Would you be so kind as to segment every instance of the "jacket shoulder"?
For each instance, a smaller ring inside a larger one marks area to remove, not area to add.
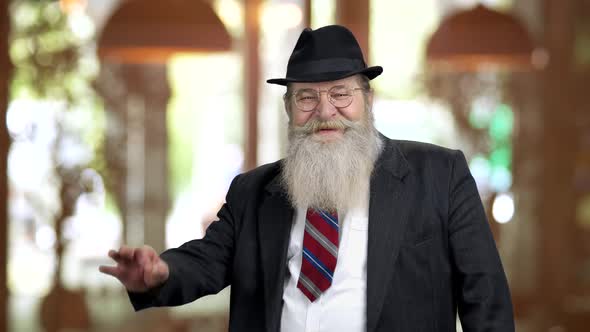
[[[449,148],[434,144],[414,141],[402,140],[391,140],[394,144],[398,146],[404,156],[408,158],[417,157],[425,157],[437,159],[446,159],[453,158],[458,152],[458,150]]]
[[[402,154],[409,163],[413,166],[424,163],[439,163],[446,164],[451,163],[456,159],[458,155],[462,155],[462,151],[428,143],[404,140],[391,140],[393,144],[397,146]]]
[[[395,145],[407,163],[411,171],[421,174],[439,177],[440,176],[450,176],[457,162],[465,163],[465,158],[460,150],[452,149],[434,144],[404,140],[391,140],[390,144]]]
[[[270,183],[277,180],[277,178],[280,174],[282,160],[280,160],[275,162],[262,165],[236,176],[233,181],[232,184],[233,189],[252,191],[256,191],[261,188],[263,188]]]

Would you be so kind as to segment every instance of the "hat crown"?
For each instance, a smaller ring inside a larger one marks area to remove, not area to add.
[[[289,69],[294,65],[316,60],[342,58],[361,60],[363,67],[367,67],[360,47],[352,32],[343,26],[335,25],[330,25],[314,30],[307,28],[301,33],[299,38],[289,59],[287,76],[289,76]]]
[[[286,85],[291,82],[310,82],[333,81],[357,74],[363,74],[371,80],[381,74],[383,69],[379,66],[367,68],[362,51],[352,32],[344,26],[336,25],[330,25],[314,30],[307,28],[301,32],[288,62],[286,78],[273,79],[267,80],[268,83]]]

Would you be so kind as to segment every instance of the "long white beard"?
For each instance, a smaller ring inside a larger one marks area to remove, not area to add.
[[[382,143],[378,133],[373,124],[372,112],[368,111],[361,121],[353,122],[343,119],[327,122],[316,120],[310,120],[302,127],[289,126],[289,145],[282,175],[291,203],[296,207],[308,207],[334,211],[360,207],[366,202],[369,189],[370,177],[376,160],[382,148]],[[317,129],[322,127],[341,128],[346,128],[342,138],[332,142],[322,142],[312,136]]]

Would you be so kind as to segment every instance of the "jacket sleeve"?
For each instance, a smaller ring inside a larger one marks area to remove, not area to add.
[[[507,280],[500,259],[475,182],[469,170],[463,152],[456,151],[453,160],[452,176],[449,189],[449,241],[454,280],[454,291],[457,297],[458,312],[464,332],[480,331],[485,332],[497,331],[506,332],[514,331],[513,310]]]
[[[127,293],[135,310],[139,310],[151,307],[174,306],[185,304],[193,301],[203,296],[217,293],[223,289],[231,283],[231,270],[234,254],[234,233],[236,217],[234,211],[237,193],[236,184],[238,177],[233,180],[226,198],[226,202],[217,214],[218,220],[212,223],[208,228],[205,235],[202,239],[189,241],[177,248],[167,250],[161,254],[161,258],[168,264],[170,273],[167,281],[159,287],[144,293]]]

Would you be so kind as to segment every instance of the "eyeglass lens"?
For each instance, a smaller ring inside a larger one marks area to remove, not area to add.
[[[326,92],[330,103],[336,107],[341,108],[349,106],[351,104],[354,90],[344,86],[336,86],[326,91],[319,90],[308,88],[310,89],[300,89],[294,94],[296,106],[303,111],[311,111],[315,109],[320,102],[321,92]]]

